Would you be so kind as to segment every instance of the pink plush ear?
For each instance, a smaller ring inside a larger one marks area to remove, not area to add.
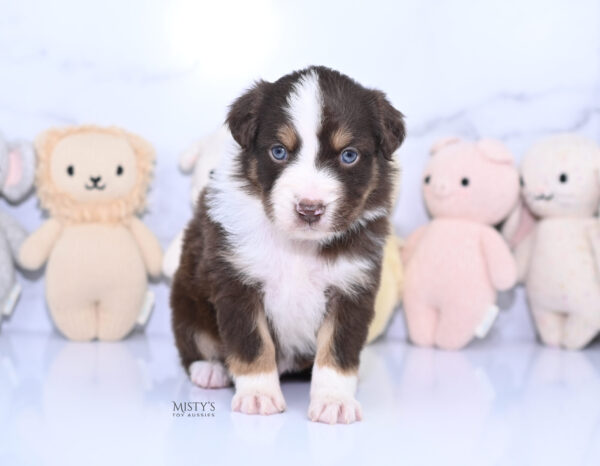
[[[34,181],[35,171],[35,156],[33,148],[28,142],[21,141],[7,145],[7,155],[6,159],[7,165],[7,170],[4,185],[0,187],[3,195],[10,202],[16,202],[22,199],[29,191]]]
[[[23,161],[17,149],[15,148],[10,151],[8,155],[8,173],[5,182],[5,189],[11,188],[19,184],[23,177],[24,169],[23,165]]]
[[[510,164],[514,163],[514,159],[512,154],[506,146],[501,142],[497,140],[491,139],[483,139],[477,142],[477,146],[483,155],[492,161],[505,164]]]
[[[515,208],[504,223],[501,230],[504,237],[512,248],[516,246],[532,232],[536,224],[537,220],[536,218],[522,200],[519,200]]]
[[[460,138],[456,137],[445,137],[435,142],[432,146],[430,150],[430,155],[433,155],[438,152],[443,148],[456,143],[460,142]]]

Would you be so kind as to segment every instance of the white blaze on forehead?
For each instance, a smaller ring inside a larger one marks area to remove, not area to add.
[[[301,144],[298,152],[285,168],[277,180],[271,194],[271,199],[276,224],[288,231],[298,230],[297,215],[295,209],[296,204],[303,199],[318,201],[326,206],[325,213],[310,233],[311,238],[329,232],[337,207],[336,203],[343,193],[343,186],[331,170],[317,167],[317,158],[320,149],[318,136],[322,126],[322,113],[323,101],[317,73],[313,71],[302,76],[294,86],[287,100],[287,113],[300,139]]]
[[[287,112],[291,119],[293,125],[300,136],[302,142],[302,146],[298,158],[298,162],[302,164],[306,163],[314,165],[315,159],[319,149],[319,144],[317,136],[321,128],[322,112],[322,97],[317,74],[313,71],[301,77],[299,81],[295,84],[292,92],[288,98],[288,105]]]

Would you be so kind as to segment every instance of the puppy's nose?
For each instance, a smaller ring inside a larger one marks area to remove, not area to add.
[[[100,176],[96,177],[90,177],[90,179],[94,185],[98,184],[101,181],[102,177]]]
[[[324,204],[320,201],[311,200],[303,199],[298,202],[296,206],[296,210],[300,218],[304,221],[310,224],[317,222],[323,214],[325,210]]]

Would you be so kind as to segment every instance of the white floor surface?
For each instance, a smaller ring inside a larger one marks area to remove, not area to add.
[[[445,352],[413,347],[400,340],[388,339],[368,347],[363,353],[358,398],[363,407],[365,421],[352,425],[330,426],[308,422],[309,381],[284,381],[282,385],[288,408],[284,414],[267,417],[249,416],[229,412],[233,389],[203,390],[191,385],[178,363],[176,351],[170,338],[137,334],[121,343],[72,343],[55,334],[4,332],[0,336],[0,465],[41,464],[74,465],[232,464],[291,465],[381,464],[426,465],[600,465],[600,345],[596,344],[581,353],[545,348],[532,342],[503,343],[494,339],[475,343],[463,352]],[[194,416],[174,417],[174,403],[197,402]],[[201,416],[202,402],[214,402],[204,405],[207,416]]]

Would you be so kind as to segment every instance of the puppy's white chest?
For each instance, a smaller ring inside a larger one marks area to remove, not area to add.
[[[292,243],[278,236],[268,226],[247,236],[238,249],[234,262],[249,278],[262,284],[264,305],[267,318],[276,335],[283,358],[290,358],[296,355],[313,355],[316,347],[316,335],[326,310],[325,290],[332,284],[331,266],[318,256],[314,247]]]
[[[326,291],[331,287],[335,287],[351,295],[356,285],[364,283],[372,277],[372,263],[363,259],[340,257],[330,263],[318,255],[315,244],[291,242],[280,236],[269,224],[263,224],[260,229],[246,230],[246,235],[236,237],[236,251],[232,257],[233,264],[250,279],[261,284],[263,288],[263,299],[266,316],[277,338],[279,345],[278,365],[281,373],[294,367],[294,357],[299,355],[310,356],[315,355],[317,333],[326,311],[327,300]]]
[[[277,335],[281,350],[284,355],[301,354],[307,355],[314,354],[316,347],[316,335],[326,310],[326,301],[325,292],[330,283],[326,273],[326,265],[316,258],[304,257],[283,252],[279,257],[280,261],[263,280],[264,286],[264,303],[266,315]]]

